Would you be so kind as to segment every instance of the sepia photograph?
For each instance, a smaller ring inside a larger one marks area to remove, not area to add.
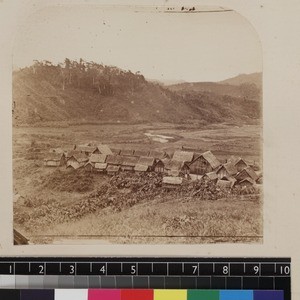
[[[242,15],[228,8],[201,6],[148,6],[104,6],[87,4],[51,6],[35,12],[19,27],[14,40],[13,54],[12,93],[13,231],[15,245],[62,244],[189,244],[226,243],[263,243],[263,117],[262,69],[263,61],[261,44],[255,29]]]

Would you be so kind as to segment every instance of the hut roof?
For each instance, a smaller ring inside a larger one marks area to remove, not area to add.
[[[149,151],[145,150],[135,150],[134,153],[135,156],[145,157],[149,156]]]
[[[149,155],[150,157],[154,157],[156,159],[163,159],[168,157],[168,154],[164,151],[150,151]]]
[[[65,152],[62,148],[51,148],[49,151],[49,153],[61,153],[61,154]]]
[[[183,164],[183,162],[181,161],[170,160],[166,160],[164,161],[165,167],[165,169],[168,170],[174,170],[178,171],[182,168]]]
[[[162,181],[164,184],[179,185],[183,184],[182,183],[182,179],[181,177],[177,177],[165,176]]]
[[[121,149],[120,155],[125,156],[133,156],[134,154],[134,150],[127,149],[123,149],[122,151]]]
[[[95,163],[95,169],[105,170],[107,167],[107,163]]]
[[[218,178],[217,174],[215,173],[217,172],[208,172],[210,173],[205,173],[207,174],[203,175],[203,178],[208,178],[210,180],[214,180]]]
[[[85,152],[92,153],[98,148],[94,146],[90,146],[80,145],[76,147],[76,150],[81,152]]]
[[[195,159],[196,159],[202,156],[211,166],[214,169],[220,166],[221,164],[217,158],[215,157],[211,151],[207,151],[194,158]]]
[[[149,166],[153,166],[155,159],[153,157],[141,156],[138,160],[138,164],[143,165]]]
[[[97,148],[101,154],[110,155],[108,154],[113,154],[112,150],[106,145],[100,144],[102,145],[98,145]]]
[[[120,168],[120,166],[116,165],[108,165],[106,169],[108,173],[109,172],[118,172]]]
[[[73,155],[68,159],[71,159],[73,157],[77,162],[82,163],[88,161],[88,157],[83,153],[77,153]]]
[[[230,162],[234,165],[239,164],[237,163],[242,162],[247,165],[247,164],[241,157],[233,156],[233,155],[229,157],[228,162]]]
[[[122,166],[131,166],[131,167],[136,165],[138,162],[139,158],[135,156],[123,156]]]
[[[253,179],[255,182],[258,178],[258,175],[256,173],[252,168],[252,167],[249,166],[245,168],[236,175],[239,176],[239,175],[244,173],[245,172],[248,176],[246,177],[249,177]]]
[[[240,184],[242,184],[246,182],[248,182],[253,185],[255,184],[255,182],[252,178],[248,177],[240,181]]]
[[[228,189],[232,188],[233,184],[231,181],[227,180],[219,180],[221,179],[218,180],[216,185],[222,189]]]
[[[48,153],[46,158],[43,160],[48,161],[60,161],[61,159],[64,155],[63,153],[51,152],[49,153]]]
[[[15,229],[13,229],[14,240],[14,244],[17,245],[24,245],[28,244],[29,240],[28,238],[27,238],[21,233]]]
[[[193,159],[194,153],[192,152],[177,150],[176,152],[175,150],[172,160],[176,161],[187,162],[191,162]]]
[[[83,166],[81,165],[72,163],[68,165],[67,168],[67,169],[71,169],[72,168],[76,170],[77,169],[81,168]]]
[[[134,170],[137,171],[142,172],[146,172],[147,171],[149,167],[147,165],[137,164],[136,166],[135,164]]]
[[[106,159],[107,155],[103,154],[92,154],[90,157],[90,162],[93,163],[104,163]]]
[[[184,146],[184,145],[180,148],[184,151],[195,152],[199,152],[202,151],[198,148],[193,147],[189,146]]]
[[[119,155],[108,155],[106,159],[106,163],[113,165],[121,165],[123,160],[123,157]]]
[[[193,174],[189,174],[189,178],[193,181],[201,180],[202,179],[204,175]]]
[[[76,149],[76,145],[65,145],[61,147],[63,148],[62,149],[66,152],[71,151]]]
[[[81,152],[77,150],[69,150],[71,151],[67,151],[65,155],[66,155],[67,158],[69,158],[76,154],[80,154]]]
[[[111,148],[112,154],[117,155],[119,155],[121,151],[121,149],[119,149]]]
[[[238,172],[235,166],[232,162],[227,162],[229,163],[226,163],[219,167],[219,170],[218,168],[217,173],[219,173],[219,172],[223,167],[226,170],[229,175],[229,176],[234,175]]]

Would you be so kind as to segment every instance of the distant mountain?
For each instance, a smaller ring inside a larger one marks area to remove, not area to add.
[[[216,93],[215,84],[211,84],[213,88],[209,89],[210,84],[200,84],[205,87],[202,92],[196,91],[192,88],[182,92],[182,87],[185,83],[177,85],[178,91],[176,85],[171,88],[147,81],[141,74],[123,70],[116,67],[102,65],[81,60],[77,62],[66,59],[64,63],[59,65],[52,65],[49,61],[37,62],[33,66],[13,72],[13,110],[14,124],[33,124],[51,121],[102,122],[168,122],[179,123],[200,122],[205,124],[229,121],[244,122],[259,118],[260,114],[260,105],[245,98],[241,102],[241,98],[223,93]]]
[[[262,89],[262,78],[261,73],[253,73],[255,74],[241,75],[224,81],[218,82],[187,82],[168,86],[169,89],[176,92],[183,92],[183,93],[192,91],[202,93],[211,93],[217,95],[225,95],[242,99],[258,101],[261,101]]]
[[[262,73],[253,73],[251,74],[241,74],[232,78],[221,81],[218,83],[225,84],[233,85],[250,84],[254,84],[259,88],[263,87],[262,86]]]

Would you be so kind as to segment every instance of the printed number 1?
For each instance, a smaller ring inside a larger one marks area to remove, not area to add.
[[[9,273],[12,274],[12,265],[10,265],[9,268]]]

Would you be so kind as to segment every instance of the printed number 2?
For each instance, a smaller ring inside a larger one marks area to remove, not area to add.
[[[43,265],[39,265],[39,274],[43,275],[44,273],[44,266]]]

